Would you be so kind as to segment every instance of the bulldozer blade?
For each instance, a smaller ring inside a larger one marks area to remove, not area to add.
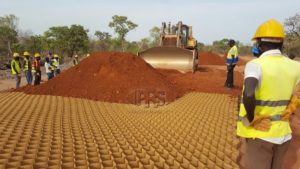
[[[197,66],[197,54],[194,50],[190,50],[181,48],[173,47],[154,47],[138,53],[138,56],[142,58],[153,67],[155,68],[168,69],[173,69],[177,70],[181,72],[193,72],[196,70]]]

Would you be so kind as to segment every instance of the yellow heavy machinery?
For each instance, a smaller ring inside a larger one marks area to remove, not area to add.
[[[178,70],[182,72],[195,72],[197,68],[198,64],[198,56],[197,43],[196,39],[192,35],[192,26],[185,25],[179,22],[175,25],[171,26],[171,22],[167,25],[163,21],[160,33],[160,41],[158,46],[151,48],[145,50],[138,53],[138,56],[142,57],[147,63],[151,64],[154,68],[169,69],[174,69]]]

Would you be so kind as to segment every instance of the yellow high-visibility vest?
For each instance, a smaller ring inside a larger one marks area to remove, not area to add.
[[[26,58],[24,58],[24,69],[22,70],[27,71],[28,71],[31,66],[30,64],[29,66],[30,63],[28,59]]]
[[[229,64],[231,63],[236,64],[238,61],[238,50],[236,45],[234,45],[229,51],[227,54],[227,56],[226,63]],[[234,55],[233,62],[232,59],[232,55]]]
[[[15,60],[14,58],[11,62],[11,71],[13,75],[18,74],[22,73],[21,72],[20,62]]]
[[[279,55],[281,56],[266,56],[250,61],[260,65],[262,73],[261,83],[256,90],[255,95],[256,101],[256,105],[254,115],[271,116],[281,115],[284,111],[290,100],[294,89],[297,83],[300,78],[300,64],[286,57]],[[277,121],[272,121],[271,127],[269,131],[263,131],[255,130],[254,128],[245,126],[241,121],[237,121],[237,135],[246,138],[268,138],[279,137],[284,136],[291,133],[289,122],[279,120]],[[239,117],[246,117],[246,111],[242,102],[240,108]]]

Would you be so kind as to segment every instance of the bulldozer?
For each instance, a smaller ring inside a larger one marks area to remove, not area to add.
[[[145,51],[138,52],[138,56],[144,59],[144,60],[155,68],[166,69],[175,69],[181,72],[195,72],[198,66],[198,54],[197,43],[196,39],[192,35],[192,26],[185,25],[179,22],[175,25],[171,25],[170,21],[167,26],[165,22],[163,22],[160,31],[160,36],[159,45],[155,47],[144,50]]]

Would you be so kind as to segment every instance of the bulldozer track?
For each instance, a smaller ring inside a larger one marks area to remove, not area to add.
[[[29,95],[16,92],[0,93],[0,168],[89,168],[93,169],[104,168],[115,168],[119,169],[134,168],[180,168],[191,169],[195,168],[204,169],[235,169],[239,168],[236,161],[239,154],[237,147],[239,140],[235,135],[235,122],[237,103],[237,98],[232,98],[227,95],[199,93],[191,93],[166,106],[145,108],[141,106],[100,102],[83,99],[55,96]]]

